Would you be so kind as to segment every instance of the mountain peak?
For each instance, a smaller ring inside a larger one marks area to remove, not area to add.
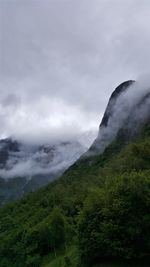
[[[120,84],[112,93],[107,106],[103,117],[99,127],[99,131],[98,135],[96,139],[88,151],[85,155],[87,156],[89,155],[102,153],[105,149],[117,136],[121,131],[124,136],[126,142],[130,141],[133,138],[138,135],[139,131],[144,124],[150,119],[150,91],[149,87],[145,87],[140,83],[133,80],[129,80]]]
[[[110,117],[111,115],[112,117],[113,108],[118,98],[122,93],[126,91],[128,87],[132,85],[135,81],[133,80],[129,80],[127,81],[126,81],[122,83],[115,89],[111,95],[107,106],[104,115],[100,124],[100,128],[102,126],[107,126],[108,121]]]

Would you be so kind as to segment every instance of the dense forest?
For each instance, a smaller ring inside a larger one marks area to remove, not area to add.
[[[142,130],[137,139],[129,143],[125,144],[122,138],[118,137],[106,148],[103,154],[86,158],[82,158],[66,171],[62,177],[48,185],[48,186],[28,195],[20,200],[7,205],[0,210],[0,266],[3,267],[53,267],[102,266],[98,264],[106,260],[113,261],[123,261],[128,262],[127,266],[129,266],[130,261],[149,262],[150,258],[150,127],[149,122]]]

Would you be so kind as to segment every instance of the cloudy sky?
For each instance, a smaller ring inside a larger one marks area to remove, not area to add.
[[[0,0],[0,137],[11,136],[28,140],[46,141],[73,137],[83,132],[97,129],[109,97],[114,88],[120,83],[129,79],[136,79],[144,73],[150,73],[150,0],[144,0],[23,0]]]

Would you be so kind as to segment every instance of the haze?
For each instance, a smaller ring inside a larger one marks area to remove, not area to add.
[[[0,137],[12,136],[19,139],[41,142],[46,142],[53,140],[71,139],[77,136],[81,137],[84,132],[96,132],[110,95],[113,90],[123,81],[131,79],[137,80],[143,73],[149,73],[150,67],[149,55],[150,33],[149,27],[150,23],[150,0],[93,0],[29,0],[0,0],[0,126]]]

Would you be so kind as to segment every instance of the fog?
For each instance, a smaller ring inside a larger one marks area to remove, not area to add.
[[[97,152],[103,152],[106,147],[114,140],[120,129],[124,129],[124,132],[126,135],[133,136],[137,133],[139,129],[150,117],[150,75],[142,75],[139,79],[128,86],[126,90],[121,93],[115,100],[111,98],[106,112],[110,112],[108,121],[106,125],[101,125],[99,131],[98,136],[94,144],[95,148]]]
[[[8,153],[8,158],[4,165],[1,164],[0,169],[0,177],[7,179],[18,177],[25,177],[29,180],[33,177],[31,176],[40,175],[42,180],[42,175],[48,175],[49,180],[52,180],[63,172],[79,158],[81,154],[85,152],[87,148],[82,146],[80,143],[74,141],[66,143],[58,143],[54,145],[47,145],[41,146],[25,144],[18,144],[16,152],[9,149],[7,149]],[[6,146],[5,141],[0,147],[1,158],[2,156],[1,150],[2,151],[4,147],[6,152]]]
[[[34,142],[39,144],[78,138],[84,133],[91,130],[96,132],[111,93],[114,88],[123,81],[131,79],[138,80],[141,73],[150,72],[149,50],[150,36],[150,0],[93,0],[24,0],[0,0],[0,126],[0,137],[11,136],[22,141]]]

